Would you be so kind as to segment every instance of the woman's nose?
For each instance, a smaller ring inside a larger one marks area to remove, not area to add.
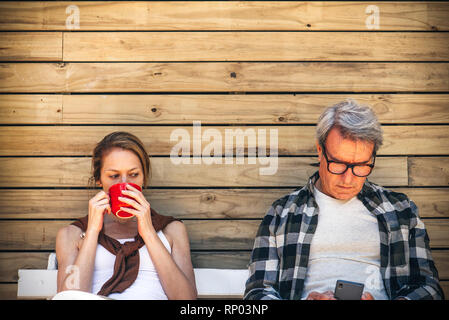
[[[128,176],[125,175],[121,176],[121,181],[122,183],[126,183],[127,181],[127,177]]]

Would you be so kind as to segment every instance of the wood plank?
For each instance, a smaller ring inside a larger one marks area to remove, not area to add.
[[[347,96],[326,94],[243,95],[84,95],[80,95],[63,95],[63,122],[68,124],[83,123],[94,124],[98,123],[107,124],[140,124],[144,123],[159,124],[190,124],[194,121],[200,121],[205,124],[235,123],[272,124],[315,124],[325,108],[350,97],[362,104],[370,105],[376,113],[381,123],[449,123],[449,94],[382,94],[378,95],[366,94],[351,94]],[[22,95],[12,95],[16,97]]]
[[[60,123],[71,124],[184,124],[191,125],[193,121],[199,121],[203,124],[315,124],[326,107],[342,101],[347,98],[352,98],[362,104],[370,105],[377,115],[381,124],[414,124],[449,123],[449,94],[352,94],[343,96],[339,94],[310,94],[228,95],[159,95],[155,94],[147,95],[73,95],[5,94],[0,96],[0,124],[24,124],[41,123],[56,124]]]
[[[443,290],[445,296],[445,300],[449,300],[449,281],[441,281],[440,284]]]
[[[427,185],[440,186],[449,186],[449,169],[448,165],[449,161],[448,157],[408,157],[409,175],[409,186],[423,186]]]
[[[37,220],[20,222],[11,220],[9,221],[4,221],[0,222],[0,248],[3,250],[55,250],[55,246],[56,236],[59,229],[71,223],[71,221],[39,221]]]
[[[449,189],[443,188],[395,188],[394,191],[405,193],[411,200],[415,202],[419,209],[419,213],[421,217],[437,217],[441,218],[445,217],[449,217]]]
[[[190,245],[192,250],[252,250],[254,240],[261,220],[183,220],[189,235]],[[0,250],[54,250],[57,231],[61,228],[71,223],[71,221],[50,221],[34,220],[30,221],[4,220],[0,222]],[[449,248],[449,220],[444,219],[426,219],[425,224],[430,240],[430,244],[432,248]]]
[[[68,64],[67,66],[67,90],[73,92],[146,91],[150,92],[165,91],[201,91],[205,92],[218,91],[300,91],[304,90],[317,91],[323,90],[330,91],[410,91],[449,91],[449,63],[393,63],[363,63],[363,65],[355,63],[186,63],[164,64],[142,63],[126,63],[100,64],[96,63]],[[336,81],[329,82],[330,77]]]
[[[378,33],[356,32],[352,33],[342,32],[299,33],[295,32],[180,32],[173,33],[161,32],[101,32],[83,33],[69,32],[64,34],[64,61],[174,61],[290,61],[294,60],[311,61],[387,61],[447,61],[449,57],[449,35],[445,33]]]
[[[207,92],[262,92],[266,91],[293,92],[298,91],[361,92],[365,91],[376,92],[393,91],[397,92],[418,91],[436,92],[441,91],[449,91],[449,63],[396,63],[374,62],[365,63],[359,62],[284,62],[247,63],[192,62],[185,63],[0,63],[0,92],[10,93],[83,92]]]
[[[0,158],[0,163],[5,165],[0,172],[0,180],[12,187],[41,186],[53,187],[58,186],[79,186],[86,187],[89,185],[90,159],[80,158]],[[14,180],[11,170],[22,170],[23,174],[19,173],[20,178]]]
[[[449,278],[449,251],[445,250],[432,250],[432,257],[434,261],[439,274],[439,278],[442,280],[448,280]]]
[[[250,251],[228,251],[224,252],[204,251],[191,252],[192,263],[194,266],[194,268],[213,268],[224,269],[222,268],[231,269],[246,269],[250,260]]]
[[[186,226],[192,250],[248,250],[252,249],[257,230],[260,224],[259,220],[188,220],[184,221]]]
[[[0,92],[47,92],[49,93],[64,92],[66,87],[66,71],[63,63],[0,63]]]
[[[2,270],[0,277],[0,282],[18,282],[18,269],[47,269],[47,265],[49,253],[47,252],[0,252],[0,270]]]
[[[429,219],[424,221],[427,230],[429,235],[430,241],[430,246],[433,248],[449,248],[449,220],[443,219]]]
[[[411,126],[394,126],[390,127],[386,126],[383,127],[384,135],[384,142],[379,151],[383,155],[392,155],[399,154],[403,155],[407,154],[412,155],[447,155],[449,151],[449,126],[430,126],[415,125]]]
[[[255,190],[247,189],[157,189],[143,190],[152,207],[162,214],[175,216],[182,219],[189,218],[201,219],[216,218],[220,219],[227,218],[262,218],[273,201],[293,191],[295,189],[259,189]],[[73,219],[81,217],[87,214],[88,200],[101,190],[97,189],[91,190],[51,190],[29,189],[12,190],[4,189],[0,194],[0,219]]]
[[[294,191],[295,188],[285,189],[162,189],[153,188],[144,190],[144,194],[153,207],[162,214],[175,216],[181,219],[231,219],[235,218],[242,219],[252,219],[257,218],[261,219],[274,201]],[[87,190],[70,189],[66,190],[40,189],[5,189],[0,192],[0,219],[75,219],[86,215],[88,208],[88,200],[101,190],[97,189]],[[420,216],[426,218],[449,218],[449,188],[392,188],[393,191],[405,193],[418,206]]]
[[[308,127],[231,127],[198,127],[202,133],[194,133],[193,125],[189,127],[170,126],[154,127],[111,126],[89,127],[81,126],[64,126],[60,127],[50,126],[31,127],[27,126],[0,127],[0,139],[3,143],[0,147],[0,155],[16,156],[23,155],[38,155],[42,156],[59,155],[70,155],[74,156],[91,155],[96,144],[106,135],[115,131],[126,131],[136,135],[140,138],[151,156],[160,155],[169,156],[179,142],[177,132],[181,130],[188,135],[190,151],[185,154],[201,156],[203,149],[209,144],[208,140],[201,142],[203,135],[213,130],[222,136],[220,142],[221,146],[220,151],[224,155],[226,150],[231,150],[236,155],[237,141],[233,136],[247,135],[244,143],[245,153],[255,153],[262,149],[268,153],[270,152],[270,144],[275,143],[270,140],[271,131],[278,135],[278,155],[309,155],[314,154],[314,127]],[[248,144],[248,137],[254,138],[254,146]],[[259,145],[257,142],[260,137],[265,137],[265,143],[261,139]],[[193,148],[198,142],[202,148]],[[210,153],[204,155],[210,157]],[[173,141],[170,140],[173,134]]]
[[[368,30],[366,22],[372,11],[366,12],[369,5],[377,5],[380,16],[380,30],[449,30],[447,15],[449,10],[447,2],[415,2],[399,3],[362,1],[354,2],[279,2],[275,1],[221,2],[204,1],[198,2],[155,1],[147,2],[134,1],[122,2],[91,1],[51,2],[17,2],[1,1],[0,6],[0,30],[65,30],[67,17],[66,8],[70,5],[75,5],[79,8],[80,18],[80,31],[91,30],[153,30],[277,30]]]
[[[0,299],[3,300],[17,300],[17,290],[18,286],[17,283],[0,283]]]
[[[316,128],[311,126],[248,126],[236,127],[210,126],[206,127],[199,125],[195,130],[193,125],[184,127],[176,126],[154,126],[148,127],[136,126],[42,126],[34,127],[26,126],[0,127],[0,156],[59,156],[63,155],[72,156],[90,155],[96,144],[106,135],[115,131],[128,131],[141,139],[150,155],[154,156],[159,155],[170,156],[172,152],[181,141],[186,141],[190,147],[186,155],[206,156],[213,155],[203,149],[213,141],[219,143],[218,150],[224,155],[226,150],[231,150],[235,155],[238,143],[233,135],[244,137],[244,142],[239,144],[243,146],[245,155],[262,152],[270,153],[270,149],[275,142],[270,139],[272,133],[277,135],[277,151],[279,155],[316,155],[315,134]],[[449,125],[420,126],[384,126],[384,145],[378,150],[378,155],[444,155],[448,153],[449,147]],[[202,138],[207,132],[214,135],[214,139]],[[250,137],[254,139],[254,145],[248,142]],[[181,138],[177,132],[181,132],[186,135]]]
[[[34,124],[51,123],[56,124],[62,122],[62,107],[63,95],[28,95],[0,95],[0,124]]]
[[[207,187],[211,186],[230,187],[291,187],[305,184],[307,180],[318,168],[309,166],[317,160],[313,157],[277,157],[277,168],[274,156],[269,164],[262,163],[265,159],[256,158],[254,164],[248,164],[248,158],[232,158],[232,163],[212,164],[200,163],[195,165],[192,158],[190,164],[174,164],[170,158],[151,158],[151,164],[153,170],[150,185],[154,187]],[[44,158],[0,158],[0,187],[87,187],[90,174],[90,158],[62,158],[58,157]],[[405,157],[379,157],[376,161],[376,168],[370,177],[372,181],[385,186],[406,186],[408,181],[407,172],[407,163]],[[215,160],[212,158],[199,158],[195,160],[210,161]],[[237,160],[241,160],[243,164],[237,164]]]
[[[192,250],[223,250],[221,249],[247,250],[251,249],[260,220],[186,220],[184,222],[189,234],[190,244]],[[54,250],[57,232],[62,227],[69,225],[72,221],[41,221],[37,220],[29,221],[17,221],[9,220],[0,222],[0,248],[3,250]]]
[[[62,32],[2,32],[0,35],[0,60],[5,61],[62,61]]]

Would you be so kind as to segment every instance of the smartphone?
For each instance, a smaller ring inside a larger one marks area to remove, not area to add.
[[[337,280],[335,288],[334,297],[338,299],[339,300],[361,300],[362,295],[364,287],[364,284],[349,281],[341,280]]]

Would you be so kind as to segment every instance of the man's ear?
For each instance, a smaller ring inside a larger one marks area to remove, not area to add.
[[[316,141],[316,145],[318,156],[318,161],[322,162],[321,161],[322,155],[322,150],[321,146],[318,141]]]

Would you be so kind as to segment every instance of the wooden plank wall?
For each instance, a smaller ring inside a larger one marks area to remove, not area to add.
[[[146,193],[153,207],[162,213],[181,217],[189,229],[194,267],[245,268],[259,223],[272,201],[302,185],[315,169],[314,124],[325,107],[348,97],[372,105],[384,126],[385,144],[380,150],[372,181],[408,194],[417,204],[429,232],[434,256],[447,297],[449,289],[449,2],[413,2],[223,1],[206,2],[138,1],[22,2],[0,1],[0,299],[15,299],[17,289],[17,269],[22,268],[46,268],[47,253],[54,251],[56,231],[86,213],[88,199],[95,193],[87,188],[92,147],[106,134],[116,130],[126,130],[140,137],[150,152],[153,171],[151,187]],[[191,155],[200,163],[175,165],[169,157],[175,143],[169,139],[174,130],[183,129],[193,138],[193,121],[201,121],[202,132],[214,128],[224,138],[226,130],[272,130],[278,133],[278,169],[275,175],[259,175],[260,162],[251,163],[246,156],[241,164],[208,164],[193,147]]]

